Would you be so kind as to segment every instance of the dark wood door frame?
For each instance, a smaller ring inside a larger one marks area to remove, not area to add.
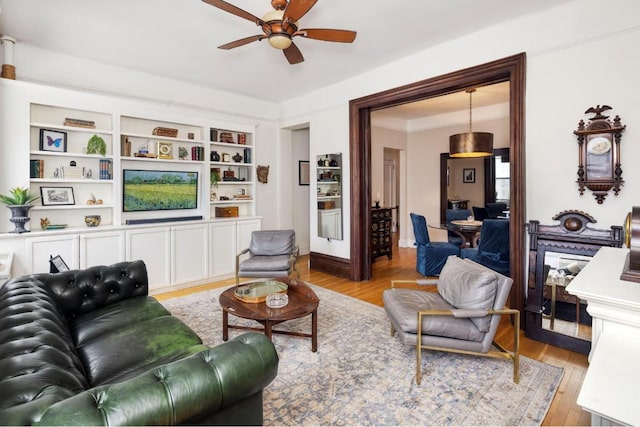
[[[525,91],[526,53],[521,53],[509,57],[370,95],[350,101],[350,115],[351,227],[350,266],[351,280],[358,281],[371,279],[371,262],[369,236],[371,221],[370,208],[371,204],[371,138],[370,115],[372,111],[461,91],[470,88],[509,81],[510,133],[511,217],[510,221],[511,235],[510,249],[511,257],[511,275],[514,281],[511,293],[511,305],[521,310],[524,306],[525,272],[524,266],[525,254],[525,204],[526,200],[525,171]]]

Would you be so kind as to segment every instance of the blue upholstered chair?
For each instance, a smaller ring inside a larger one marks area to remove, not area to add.
[[[460,256],[460,247],[446,242],[431,242],[428,233],[427,225],[425,217],[414,213],[410,213],[417,249],[416,266],[416,270],[425,276],[435,276],[439,275],[447,259],[451,255]]]
[[[489,213],[487,208],[485,207],[473,206],[472,208],[474,219],[478,221],[484,221],[484,220],[489,218]]]
[[[446,221],[448,225],[454,220],[465,220],[472,215],[471,210],[467,209],[446,209]],[[452,231],[448,231],[448,242],[455,245],[459,246],[459,247],[463,245],[463,238],[456,233]]]
[[[506,276],[510,274],[509,232],[509,220],[501,219],[487,219],[483,221],[480,236],[480,242],[477,248],[466,248],[461,251],[462,258],[470,259]]]
[[[489,218],[494,219],[498,218],[500,216],[504,215],[503,211],[507,210],[507,204],[502,202],[496,202],[494,203],[486,203],[486,209],[488,210]]]

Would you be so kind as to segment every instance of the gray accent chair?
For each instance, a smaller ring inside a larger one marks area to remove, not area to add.
[[[425,349],[501,358],[512,360],[514,369],[513,379],[515,383],[519,383],[519,342],[520,314],[518,310],[504,307],[514,280],[469,260],[450,255],[437,281],[437,292],[395,287],[401,283],[433,284],[433,281],[415,280],[393,280],[391,289],[383,291],[384,308],[390,320],[392,337],[397,333],[403,344],[416,345],[416,383],[420,385],[421,375],[421,351]],[[512,352],[508,350],[494,341],[502,314],[512,315],[514,335]]]
[[[236,255],[236,285],[238,285],[240,277],[263,278],[274,278],[278,277],[289,276],[295,272],[299,279],[299,274],[297,270],[297,258],[299,254],[299,249],[295,241],[295,234],[294,230],[263,230],[252,232],[250,246]],[[248,258],[242,259],[246,253],[250,254]]]

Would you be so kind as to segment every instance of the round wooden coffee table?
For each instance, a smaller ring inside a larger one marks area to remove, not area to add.
[[[317,352],[317,310],[319,303],[318,297],[305,282],[284,277],[272,279],[288,284],[288,304],[281,308],[269,308],[265,302],[253,303],[245,303],[234,296],[235,286],[225,290],[218,298],[223,311],[223,341],[228,341],[228,329],[238,329],[262,331],[270,340],[273,333],[309,338],[312,340],[312,352]],[[290,331],[274,330],[273,326],[289,320],[301,318],[311,314],[311,334]],[[229,314],[238,317],[254,320],[262,324],[265,328],[256,328],[245,326],[229,324]]]

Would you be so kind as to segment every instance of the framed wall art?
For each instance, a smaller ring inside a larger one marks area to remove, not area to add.
[[[476,179],[476,169],[474,168],[464,168],[463,171],[463,183],[475,183]]]
[[[302,186],[306,186],[310,185],[310,176],[309,161],[299,161],[299,185]]]
[[[40,188],[42,205],[46,206],[57,205],[75,205],[74,193],[73,192],[73,187],[44,187],[44,186]]]
[[[40,133],[39,148],[42,151],[63,152],[67,152],[67,133],[62,131],[53,130],[47,129],[40,129]]]

